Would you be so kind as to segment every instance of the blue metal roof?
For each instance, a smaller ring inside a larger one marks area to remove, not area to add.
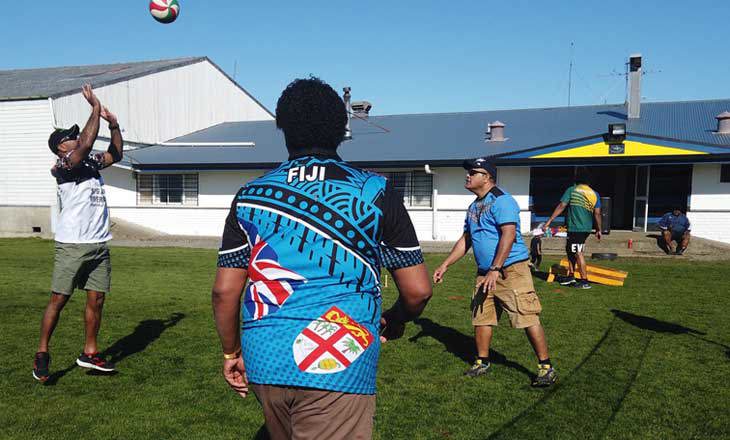
[[[425,164],[458,166],[465,157],[500,155],[599,136],[606,132],[609,123],[626,123],[628,135],[659,138],[681,143],[727,147],[730,155],[730,135],[718,135],[713,132],[716,127],[715,116],[730,108],[730,99],[707,101],[642,103],[640,119],[627,120],[625,105],[606,105],[453,113],[417,114],[370,116],[367,121],[353,118],[352,125],[353,139],[342,143],[338,151],[344,160],[368,166],[392,166]],[[172,140],[178,143],[255,142],[255,147],[156,146],[129,152],[137,168],[209,167],[226,168],[261,168],[281,162],[287,157],[283,134],[276,129],[274,121],[224,123]],[[485,142],[487,124],[498,120],[505,124],[505,142]]]

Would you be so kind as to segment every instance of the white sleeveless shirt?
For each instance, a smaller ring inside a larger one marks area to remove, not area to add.
[[[57,181],[58,187],[57,195],[60,212],[56,226],[55,241],[63,243],[99,243],[111,240],[112,236],[109,229],[109,214],[105,195],[103,178],[98,172],[103,166],[103,156],[99,154],[92,154],[76,167],[70,170],[64,160],[59,160],[51,172]]]

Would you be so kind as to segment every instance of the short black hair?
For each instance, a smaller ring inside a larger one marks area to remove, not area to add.
[[[575,171],[575,182],[579,184],[583,184],[590,185],[591,183],[591,172],[589,168],[585,166],[578,166]]]
[[[331,86],[316,77],[311,77],[304,79],[296,79],[289,84],[282,93],[277,103],[276,114],[276,126],[284,132],[286,144],[290,153],[299,152],[309,152],[334,153],[344,138],[347,121],[346,109],[343,101]]]

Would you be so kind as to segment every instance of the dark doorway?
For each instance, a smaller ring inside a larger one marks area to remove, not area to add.
[[[633,224],[633,213],[635,170],[636,166],[589,166],[591,186],[602,197],[611,197],[611,229],[631,229]],[[563,193],[574,181],[574,166],[568,167],[532,167],[530,184],[531,206],[533,226],[548,219]],[[556,219],[556,224],[563,224],[563,218]]]
[[[532,213],[532,223],[531,228],[536,227],[540,223],[546,221],[552,213],[564,192],[574,181],[574,166],[568,166],[566,167],[531,167],[530,174],[530,209]],[[559,217],[554,224],[563,224],[563,218]]]
[[[650,225],[655,224],[666,213],[671,211],[675,208],[679,208],[682,212],[686,212],[688,198],[691,192],[692,165],[652,165],[650,169],[649,198],[649,218],[648,222]]]
[[[600,166],[590,167],[591,175],[591,185],[595,191],[597,191],[601,197],[611,197],[611,229],[631,230],[633,225],[634,182],[636,171],[636,167],[632,165],[630,166]]]

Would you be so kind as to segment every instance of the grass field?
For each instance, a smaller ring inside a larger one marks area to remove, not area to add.
[[[409,325],[405,338],[385,345],[381,355],[375,439],[592,438],[729,438],[728,403],[730,399],[730,302],[729,263],[694,263],[680,258],[617,261],[609,264],[631,272],[624,288],[595,287],[587,292],[535,281],[544,309],[542,316],[561,383],[548,391],[528,387],[536,362],[522,331],[510,329],[505,316],[493,339],[493,372],[473,380],[460,375],[473,355],[472,332],[467,311],[474,261],[468,256],[450,270],[421,319]],[[0,438],[188,438],[263,438],[261,409],[253,396],[243,400],[229,390],[219,375],[220,351],[212,320],[209,293],[215,270],[215,251],[190,249],[113,248],[113,291],[106,301],[100,344],[117,363],[119,374],[99,377],[73,366],[83,342],[83,293],[78,291],[64,312],[52,342],[52,378],[43,386],[31,377],[31,363],[37,344],[40,318],[48,296],[52,266],[52,242],[33,239],[0,239],[0,388]],[[432,268],[442,260],[442,255],[427,255],[427,264]],[[384,293],[388,305],[396,297],[392,285]]]

